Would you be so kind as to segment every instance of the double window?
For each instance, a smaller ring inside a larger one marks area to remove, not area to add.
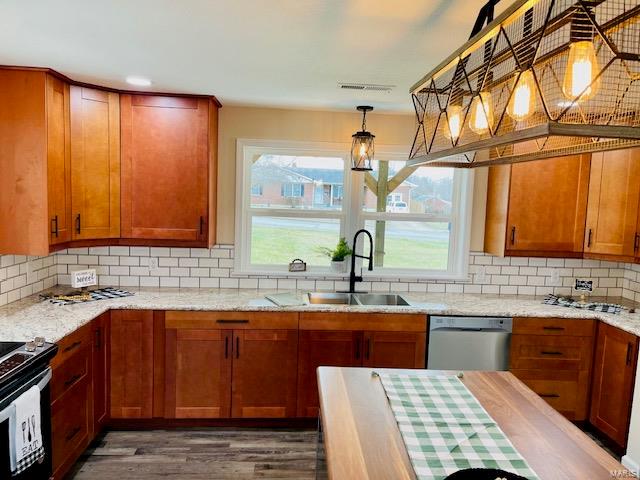
[[[406,153],[401,149],[377,146],[373,172],[351,172],[347,145],[335,144],[238,140],[236,258],[236,272],[265,274],[284,272],[293,259],[300,258],[307,262],[309,274],[329,275],[329,259],[321,251],[322,247],[333,248],[341,236],[350,243],[357,229],[366,228],[374,237],[374,272],[365,275],[406,276],[421,278],[464,278],[467,266],[472,178],[468,170],[430,167],[410,168],[405,165]]]

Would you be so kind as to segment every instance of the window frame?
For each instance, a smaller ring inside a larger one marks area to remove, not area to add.
[[[421,280],[468,280],[468,260],[469,256],[474,173],[472,169],[455,169],[454,176],[452,202],[453,208],[450,217],[425,214],[385,212],[367,212],[362,208],[364,193],[364,175],[350,171],[350,143],[310,142],[244,139],[236,140],[236,198],[234,275],[283,275],[298,277],[322,277],[345,278],[348,274],[337,274],[328,267],[311,266],[307,272],[289,273],[287,265],[251,265],[251,219],[255,216],[271,216],[289,218],[323,218],[338,219],[340,224],[339,235],[351,242],[356,231],[363,228],[367,220],[450,222],[449,250],[447,270],[410,269],[392,268],[374,268],[374,272],[362,271],[366,282],[382,278],[397,278]],[[251,207],[251,180],[249,160],[265,154],[299,156],[332,157],[343,159],[345,168],[341,210],[327,210]],[[376,145],[376,157],[388,161],[406,161],[408,147],[396,145]],[[358,259],[358,272],[363,262]]]

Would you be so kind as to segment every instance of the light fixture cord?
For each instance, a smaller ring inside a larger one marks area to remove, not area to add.
[[[362,129],[363,132],[366,131],[366,115],[367,111],[365,110],[363,110],[363,114]]]

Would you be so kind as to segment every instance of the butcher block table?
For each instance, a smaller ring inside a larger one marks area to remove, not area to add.
[[[403,440],[380,379],[372,375],[372,371],[411,373],[411,370],[392,370],[364,368],[319,367],[318,375],[324,448],[328,477],[333,480],[390,480],[415,479],[416,475],[408,457]],[[462,381],[498,425],[541,480],[562,479],[610,479],[626,471],[624,467],[575,426],[556,411],[509,372],[464,372]],[[419,375],[455,375],[455,372],[420,370]]]

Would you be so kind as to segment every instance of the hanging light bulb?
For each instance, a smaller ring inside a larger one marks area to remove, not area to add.
[[[482,135],[490,131],[493,125],[493,106],[491,93],[487,91],[481,91],[472,101],[470,112],[469,126],[477,135]]]
[[[599,72],[599,66],[593,41],[583,40],[571,44],[567,64],[563,85],[563,92],[566,97],[571,100],[579,96],[579,100],[587,100],[593,97],[597,93],[599,85],[599,78],[596,78]]]
[[[460,105],[452,105],[447,108],[446,117],[447,115],[447,124],[444,129],[444,135],[449,139],[455,142],[459,137],[461,132],[463,119],[462,108]]]
[[[509,103],[507,107],[507,114],[515,121],[523,121],[534,113],[536,106],[535,83],[532,71],[527,69],[519,76]]]

